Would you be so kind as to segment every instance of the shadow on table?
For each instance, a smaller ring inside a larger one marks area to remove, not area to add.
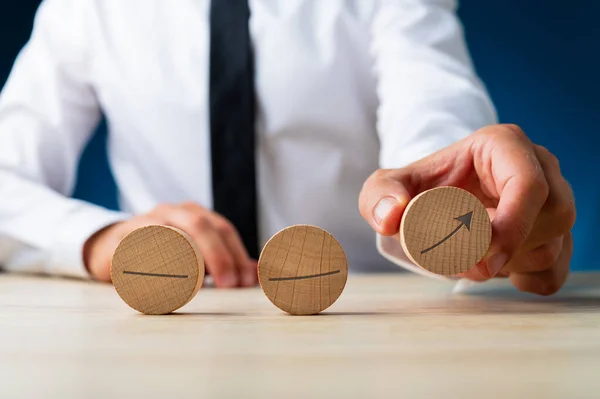
[[[154,317],[169,317],[184,316],[191,317],[197,316],[208,317],[212,316],[217,317],[242,317],[247,315],[246,313],[238,312],[222,312],[216,311],[196,312],[176,311],[169,314],[151,316]],[[140,314],[139,317],[147,317],[147,315]]]
[[[554,296],[544,297],[531,294],[518,292],[513,287],[509,287],[477,291],[451,301],[451,303],[455,303],[459,308],[463,305],[468,305],[479,301],[481,310],[488,312],[523,313],[559,313],[582,312],[600,312],[600,292],[599,288],[579,287],[570,286],[565,288]]]
[[[512,286],[503,288],[482,288],[468,294],[459,295],[449,294],[441,297],[437,295],[429,296],[425,294],[417,298],[405,297],[400,297],[396,300],[389,299],[383,304],[378,304],[378,309],[373,311],[364,311],[364,304],[355,312],[324,312],[320,317],[372,316],[393,315],[424,315],[431,314],[450,315],[473,314],[511,314],[515,315],[546,314],[566,314],[571,313],[594,312],[600,313],[600,288],[578,287],[568,287],[554,296],[544,297],[518,292]]]

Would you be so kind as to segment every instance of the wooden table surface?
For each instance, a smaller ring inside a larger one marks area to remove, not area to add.
[[[62,279],[0,275],[0,398],[106,398],[110,397],[277,398],[438,398],[567,398],[600,397],[600,275],[575,275],[558,295],[546,299],[517,293],[503,281],[479,287],[473,295],[451,295],[451,285],[417,276],[397,274],[393,275],[350,275],[345,292],[326,313],[318,316],[289,316],[276,309],[264,296],[260,288],[228,291],[205,288],[178,314],[166,316],[143,316],[128,308],[109,285]]]

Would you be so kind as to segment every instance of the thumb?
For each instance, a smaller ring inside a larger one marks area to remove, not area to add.
[[[387,236],[391,236],[398,233],[401,219],[404,211],[411,198],[407,187],[403,184],[401,176],[398,170],[378,170],[369,177],[362,188],[359,198],[359,208],[362,216],[371,226],[378,233]]]

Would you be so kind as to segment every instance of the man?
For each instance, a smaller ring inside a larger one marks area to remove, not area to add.
[[[491,251],[482,262],[463,277],[477,281],[507,275],[518,289],[541,294],[555,293],[567,277],[572,249],[571,229],[575,216],[573,197],[555,158],[545,149],[533,144],[517,126],[496,125],[493,106],[473,71],[452,0],[361,1],[267,0],[240,1],[228,0],[167,2],[163,0],[47,0],[40,6],[31,39],[19,56],[0,100],[0,261],[8,270],[80,275],[108,282],[111,255],[122,236],[146,224],[167,224],[183,229],[196,241],[218,288],[255,285],[258,248],[278,230],[294,223],[314,224],[329,230],[344,246],[352,270],[390,270],[383,256],[408,268],[395,238],[405,204],[419,192],[442,184],[467,188],[484,202],[494,219]],[[78,157],[103,112],[109,127],[109,157],[119,189],[122,212],[114,212],[65,197],[72,191]],[[520,250],[533,241],[537,247],[531,251]]]

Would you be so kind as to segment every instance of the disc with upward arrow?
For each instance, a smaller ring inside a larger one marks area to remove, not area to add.
[[[484,206],[475,196],[464,190],[453,187],[440,187],[423,192],[417,196],[408,204],[402,219],[400,229],[400,237],[403,248],[409,258],[417,265],[436,274],[451,276],[466,272],[483,258],[489,247],[491,239],[491,223],[487,212]]]

